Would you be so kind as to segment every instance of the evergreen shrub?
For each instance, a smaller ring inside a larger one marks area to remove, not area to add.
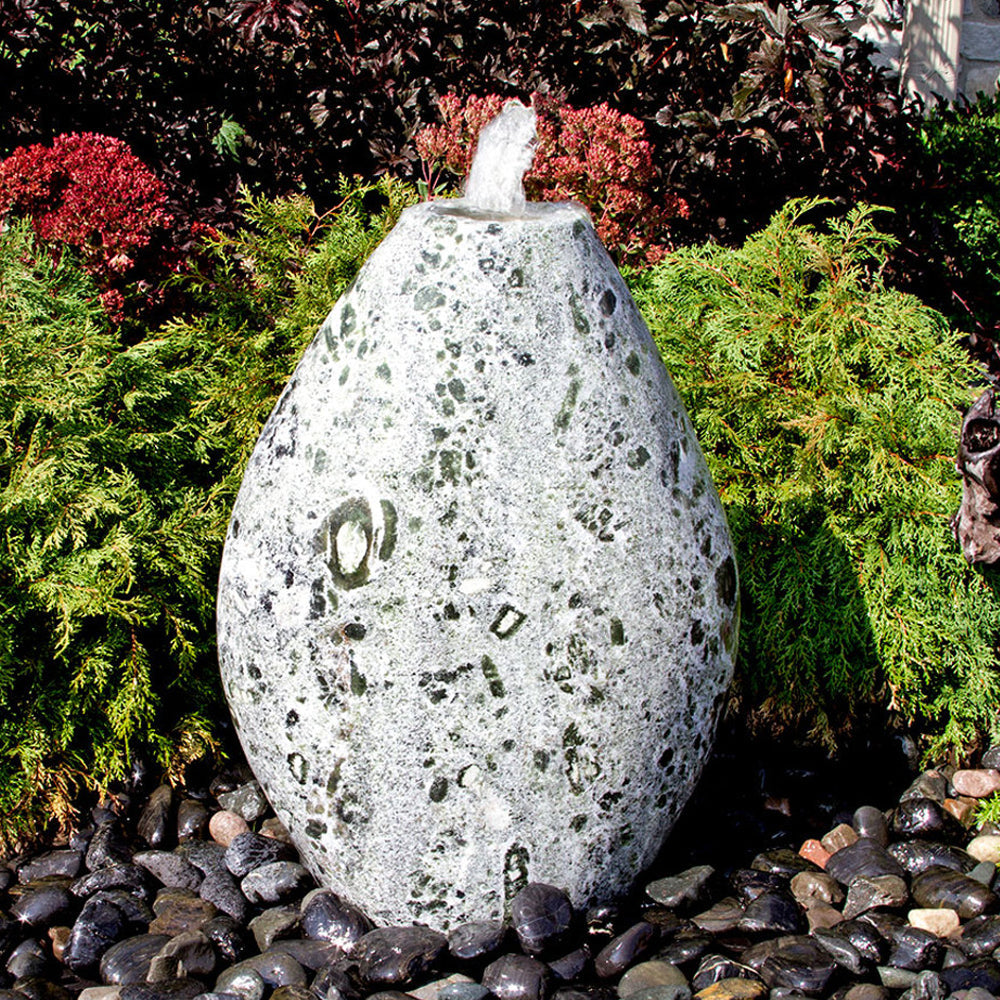
[[[94,283],[68,252],[56,261],[40,246],[26,221],[17,221],[0,234],[0,474],[0,851],[52,818],[66,822],[80,787],[104,787],[126,776],[140,747],[172,774],[210,745],[209,716],[218,710],[211,664],[214,576],[223,511],[201,459],[189,407],[194,386],[187,373],[169,370],[153,344],[124,350],[111,331]]]
[[[320,217],[304,196],[276,200],[244,196],[245,227],[234,234],[206,236],[187,273],[177,276],[197,308],[129,347],[116,338],[93,281],[69,251],[56,259],[40,247],[27,221],[15,221],[0,236],[0,472],[0,852],[43,829],[47,820],[68,822],[82,787],[104,791],[126,776],[135,757],[151,758],[172,780],[180,777],[186,764],[216,746],[226,711],[214,653],[213,612],[219,557],[231,506],[256,437],[305,346],[334,302],[417,193],[387,179],[377,184],[341,183],[338,209]]]
[[[888,707],[933,735],[932,749],[962,748],[1000,733],[996,660],[1000,616],[995,575],[968,567],[950,531],[949,520],[961,497],[954,462],[961,408],[978,395],[976,370],[941,316],[911,296],[884,286],[878,270],[892,241],[875,227],[873,208],[857,207],[819,230],[803,219],[817,201],[790,202],[765,229],[734,250],[711,245],[680,251],[634,278],[635,292],[666,364],[689,409],[729,519],[738,552],[743,608],[738,691],[745,706],[770,720],[811,721],[832,740],[877,706]]]

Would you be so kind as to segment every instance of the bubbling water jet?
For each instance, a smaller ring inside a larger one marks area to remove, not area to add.
[[[466,207],[486,212],[509,216],[522,216],[526,210],[526,198],[523,186],[523,177],[532,164],[537,144],[537,118],[534,110],[515,100],[507,101],[501,112],[482,128],[466,184],[464,200]]]

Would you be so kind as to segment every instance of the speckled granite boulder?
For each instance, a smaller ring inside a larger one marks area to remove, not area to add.
[[[317,878],[382,924],[417,921],[443,929],[469,919],[494,919],[527,880],[564,886],[575,905],[621,894],[652,860],[699,775],[733,668],[738,619],[736,566],[725,520],[691,426],[625,286],[582,212],[571,205],[530,207],[526,218],[492,219],[437,201],[409,209],[323,324],[270,417],[248,467],[229,529],[220,582],[218,621],[222,679],[243,745],[260,783]]]

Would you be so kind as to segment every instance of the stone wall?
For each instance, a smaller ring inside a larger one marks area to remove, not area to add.
[[[958,74],[958,92],[973,101],[978,91],[993,95],[997,89],[997,80],[1000,73],[1000,4],[995,0],[965,0],[962,20]]]
[[[1000,0],[874,0],[868,20],[857,23],[856,32],[873,42],[877,50],[874,61],[900,77],[907,91],[923,98],[928,107],[935,107],[937,95],[950,101],[962,96],[973,101],[978,93],[995,94],[1000,73]]]

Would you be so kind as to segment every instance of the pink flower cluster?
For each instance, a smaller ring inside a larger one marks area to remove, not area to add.
[[[164,184],[120,140],[92,133],[58,135],[50,147],[39,144],[16,149],[8,158],[0,162],[0,216],[11,215],[28,218],[41,239],[51,244],[64,244],[77,249],[83,264],[103,289],[101,300],[112,315],[119,314],[124,301],[119,286],[133,267],[135,251],[149,245],[155,232],[170,223]]]
[[[655,199],[653,192],[657,176],[643,123],[604,104],[580,109],[536,95],[534,101],[538,118],[539,145],[533,167],[524,179],[527,195],[534,200],[577,200],[590,209],[599,237],[624,260],[632,263],[653,262],[665,254],[664,238],[671,218],[687,218],[689,208],[684,200],[670,192]],[[497,95],[471,96],[463,103],[456,94],[447,94],[438,101],[443,124],[424,128],[416,135],[416,150],[431,170],[442,169],[461,176],[467,175],[480,129],[499,112],[505,102]]]

